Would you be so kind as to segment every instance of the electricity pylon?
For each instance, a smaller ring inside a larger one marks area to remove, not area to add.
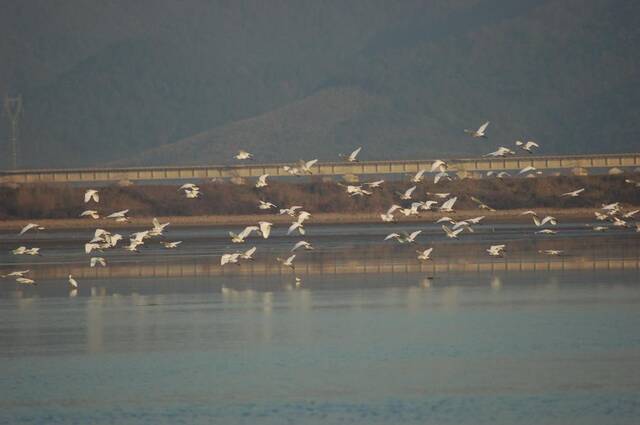
[[[8,119],[10,127],[11,162],[11,168],[15,170],[18,163],[17,159],[18,155],[17,150],[18,138],[19,122],[23,109],[22,97],[20,94],[18,97],[12,98],[8,96],[5,96],[4,103],[4,111]]]

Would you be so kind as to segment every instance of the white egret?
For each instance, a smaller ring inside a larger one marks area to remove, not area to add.
[[[431,260],[431,258],[430,256],[433,250],[433,247],[420,251],[416,251],[416,252],[418,255],[417,259],[423,261]]]
[[[100,202],[99,201],[99,194],[98,190],[93,189],[89,189],[85,191],[84,198],[84,202],[87,203],[91,200],[92,200],[96,203]]]
[[[22,235],[28,231],[32,229],[43,230],[45,230],[45,227],[38,225],[40,224],[33,223],[29,223],[23,227],[19,233],[19,235]]]
[[[518,175],[525,174],[531,172],[535,172],[537,169],[535,167],[531,166],[529,166],[522,168],[518,173]]]
[[[486,251],[488,252],[490,256],[501,257],[503,257],[506,245],[502,244],[498,245],[493,245],[489,247]]]
[[[270,234],[273,223],[264,221],[260,221],[259,223],[258,221],[259,228],[259,232],[262,236],[265,239],[269,239],[268,238]]]
[[[487,138],[486,134],[486,130],[490,123],[489,121],[488,121],[483,124],[476,130],[473,130],[465,129],[464,132],[471,135],[472,137],[477,138]]]
[[[161,241],[161,243],[165,248],[170,249],[174,249],[178,247],[182,242],[183,241]]]
[[[349,162],[357,162],[357,156],[360,152],[362,148],[363,147],[359,147],[356,149],[350,154],[349,155],[339,154],[339,156]]]
[[[448,166],[448,165],[445,161],[441,160],[435,160],[432,164],[430,170],[430,172],[434,172],[438,171],[439,172],[443,172],[447,170]]]
[[[450,181],[451,179],[451,178],[447,172],[443,171],[438,173],[434,176],[434,184],[437,184],[440,180],[445,179]]]
[[[68,276],[68,281],[70,286],[74,289],[78,289],[78,283],[73,277],[70,273]]]
[[[104,258],[102,257],[92,257],[90,260],[90,267],[94,268],[97,264],[101,265],[102,267],[106,267],[106,262]]]
[[[293,206],[289,208],[283,208],[279,210],[279,214],[281,215],[286,214],[292,217],[295,217],[296,213],[296,210],[303,208],[302,206]]]
[[[564,193],[559,196],[563,197],[578,197],[580,194],[581,193],[585,191],[585,188],[582,188],[569,192]]]
[[[425,169],[420,169],[411,179],[410,181],[414,183],[419,183],[423,180],[423,176],[426,171]]]
[[[300,169],[302,173],[309,174],[313,174],[311,170],[311,166],[312,168],[318,161],[318,159],[314,159],[309,161],[300,160],[299,163],[299,169]]]
[[[539,148],[539,145],[535,142],[530,140],[525,143],[519,140],[515,142],[515,145],[519,147],[523,150],[528,152],[529,154],[533,153],[534,148]]]
[[[384,180],[379,180],[375,181],[366,183],[363,184],[365,185],[372,189],[381,187],[381,186],[384,182]]]
[[[233,243],[244,243],[246,238],[254,231],[258,231],[260,227],[256,226],[247,226],[238,234],[236,234],[230,231],[228,233]]]
[[[264,174],[259,176],[257,181],[255,185],[256,188],[262,188],[268,186],[267,179],[269,176],[269,174]]]
[[[33,279],[26,278],[24,277],[18,277],[17,279],[16,277],[16,282],[21,284],[28,285],[37,285]]]
[[[442,212],[454,212],[453,206],[457,200],[457,197],[453,197],[444,202],[438,209]]]
[[[401,206],[394,204],[386,211],[388,212],[381,214],[380,215],[380,216],[383,222],[393,222],[395,219],[393,215],[393,214],[396,210],[401,209]]]
[[[254,156],[250,153],[244,150],[239,150],[237,154],[235,156],[236,159],[241,160],[252,159],[253,157]]]
[[[223,266],[226,264],[235,264],[239,265],[239,259],[242,254],[240,253],[234,253],[230,254],[223,254],[221,257],[220,261],[220,265]]]
[[[30,272],[30,269],[26,269],[28,270],[24,270],[14,271],[9,273],[5,275],[0,275],[0,277],[4,278],[9,277],[22,277],[26,274]]]
[[[539,250],[538,252],[546,255],[553,256],[558,256],[560,255],[565,251],[561,250],[555,250],[550,249],[546,250]]]
[[[84,210],[80,215],[80,217],[87,217],[87,216],[93,219],[99,219],[100,217],[98,211],[94,210]]]
[[[314,249],[312,245],[309,242],[302,240],[298,242],[291,248],[290,252],[292,252],[302,247],[306,250],[312,250]]]
[[[452,238],[457,239],[459,234],[465,229],[461,228],[454,230],[451,229],[445,225],[442,225],[442,229],[443,229],[445,233],[448,238]]]
[[[251,248],[240,254],[240,257],[241,259],[253,261],[254,260],[253,256],[254,252],[255,254],[256,248],[255,246]]]
[[[477,198],[473,196],[471,196],[470,199],[475,202],[478,206],[479,209],[484,209],[493,212],[497,211],[491,207],[487,205]]]
[[[500,146],[496,151],[483,155],[485,157],[490,157],[488,156],[495,157],[504,157],[508,155],[515,155],[514,151],[508,148]]]
[[[412,193],[415,191],[416,187],[417,186],[412,186],[404,192],[396,192],[400,197],[400,199],[405,200],[410,200],[412,196]]]
[[[295,267],[293,263],[294,258],[295,260],[296,254],[293,254],[285,260],[282,259],[278,257],[278,258],[275,259],[282,264],[282,265],[290,268],[295,271]]]
[[[547,234],[551,235],[552,234],[556,234],[557,232],[557,231],[550,229],[543,229],[538,231],[537,231],[534,233],[543,234]]]
[[[259,203],[258,208],[262,210],[267,210],[272,208],[277,209],[278,207],[274,204],[273,203],[260,200],[259,199]]]
[[[289,235],[297,229],[300,235],[304,235],[306,232],[302,223],[298,221],[291,223],[291,225],[287,231],[287,235]]]

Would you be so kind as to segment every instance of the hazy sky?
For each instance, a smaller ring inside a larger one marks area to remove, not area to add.
[[[579,0],[335,1],[251,1],[85,0],[50,2],[30,0],[5,5],[0,16],[0,94],[22,95],[25,109],[20,121],[19,158],[20,167],[65,167],[139,164],[228,163],[237,148],[251,149],[261,161],[286,161],[312,157],[336,159],[337,153],[362,145],[370,159],[478,155],[522,139],[534,139],[542,145],[541,153],[637,151],[637,124],[640,120],[639,88],[640,2]],[[466,137],[462,131],[490,119],[489,138],[481,144]],[[5,115],[0,126],[2,167],[9,167],[9,130]]]

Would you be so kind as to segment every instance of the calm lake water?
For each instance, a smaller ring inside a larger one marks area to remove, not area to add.
[[[346,423],[369,424],[637,424],[640,416],[640,276],[638,270],[450,273],[367,273],[302,275],[302,287],[296,288],[291,274],[170,277],[83,279],[77,292],[68,291],[66,279],[47,275],[48,266],[87,260],[70,249],[76,238],[62,235],[58,241],[45,240],[50,252],[29,265],[41,269],[37,287],[20,287],[5,279],[0,284],[0,423],[59,424],[307,424]],[[342,229],[343,233],[319,235],[336,250],[352,251],[353,244],[385,246],[366,234],[354,240],[352,232]],[[601,243],[611,255],[638,255],[629,249],[618,253],[613,240],[578,236],[559,242],[568,247],[591,249]],[[196,242],[209,254],[223,250],[226,242]],[[3,272],[24,264],[7,256],[0,258]],[[494,231],[475,237],[479,246],[497,237]],[[186,239],[185,250],[167,254],[174,262],[192,247]],[[135,261],[158,261],[158,254],[143,253]],[[115,252],[108,260],[126,262],[129,257]],[[626,234],[627,246],[637,246],[637,236]],[[514,234],[511,243],[536,243]],[[275,255],[283,242],[275,239],[270,255]],[[413,246],[405,253],[393,251],[393,256],[413,255]],[[2,245],[15,245],[15,241],[5,238]],[[218,261],[212,256],[201,261]]]

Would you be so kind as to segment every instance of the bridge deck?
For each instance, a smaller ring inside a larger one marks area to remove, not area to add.
[[[291,164],[253,164],[197,166],[173,166],[114,168],[52,169],[0,171],[0,182],[30,183],[39,182],[59,182],[63,183],[82,182],[104,182],[125,180],[138,181],[169,180],[180,180],[206,178],[256,177],[264,174],[275,176],[289,176],[282,166]],[[529,165],[541,170],[564,170],[576,168],[594,169],[598,168],[605,169],[616,167],[640,167],[640,153],[619,154],[570,155],[556,156],[517,156],[502,158],[468,158],[448,160],[450,171],[480,172],[506,170],[519,170]],[[311,169],[316,176],[332,176],[350,174],[357,175],[376,174],[380,175],[389,174],[414,173],[421,169],[430,169],[433,159],[420,160],[366,161],[353,163],[341,162],[320,162]]]

